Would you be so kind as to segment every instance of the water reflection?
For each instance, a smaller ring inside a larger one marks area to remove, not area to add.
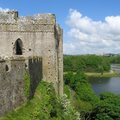
[[[106,78],[99,78],[91,77],[90,79],[89,77],[89,82],[90,82],[94,91],[98,94],[102,93],[103,92],[111,92],[115,94],[120,94],[120,77],[116,77]]]

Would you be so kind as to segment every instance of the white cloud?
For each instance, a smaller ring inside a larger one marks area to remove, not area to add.
[[[68,42],[64,43],[64,53],[67,54],[79,54],[96,53],[112,53],[110,52],[116,53],[120,53],[120,16],[107,16],[104,21],[95,21],[90,18],[86,16],[83,16],[80,12],[76,10],[71,9],[70,8],[69,13],[66,23],[69,27],[70,28],[67,35],[69,38]]]

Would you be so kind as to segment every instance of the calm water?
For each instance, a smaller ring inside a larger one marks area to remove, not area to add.
[[[111,92],[115,94],[120,94],[120,77],[116,77],[106,78],[97,78],[93,77],[95,78],[90,78],[89,82],[90,82],[94,91],[98,94],[102,93],[103,92]]]

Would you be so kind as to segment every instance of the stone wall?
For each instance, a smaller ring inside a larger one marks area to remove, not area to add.
[[[16,57],[14,58],[12,57],[8,59],[1,59],[0,62],[0,116],[6,112],[10,111],[22,104],[25,100],[30,99],[34,96],[35,91],[39,83],[42,79],[42,59],[39,57],[29,57],[31,58]],[[30,76],[30,81],[29,92],[28,96],[25,96],[25,90],[24,92],[26,86],[25,85],[25,72],[27,72]],[[27,97],[29,98],[26,98]]]
[[[5,96],[1,98],[0,99],[0,114],[4,113],[7,109],[11,109],[15,107],[22,102],[24,98],[22,95],[23,95],[23,77],[24,67],[25,65],[24,60],[20,59],[21,60],[15,59],[14,60],[15,57],[19,58],[23,57],[27,63],[27,68],[30,74],[31,81],[30,94],[30,99],[34,94],[35,90],[40,80],[44,80],[48,82],[52,82],[56,91],[57,94],[62,95],[63,93],[63,32],[59,25],[57,25],[55,15],[51,14],[39,14],[31,16],[24,17],[18,16],[18,12],[16,11],[10,11],[6,12],[0,12],[0,52],[1,58],[9,58],[13,57],[9,62],[9,66],[7,67],[6,65],[8,61],[5,59],[6,60],[1,60],[0,65],[0,96]],[[16,91],[19,92],[18,98]],[[8,71],[4,70],[6,69],[10,69]],[[21,102],[17,102],[19,99]],[[13,90],[11,89],[13,86]],[[10,97],[10,99],[7,98]]]
[[[62,95],[63,93],[63,86],[64,88],[63,83],[64,85],[63,80],[63,31],[60,27],[59,24],[56,28],[56,36],[58,41],[57,50],[57,54],[58,68],[58,89],[59,95]]]
[[[43,73],[42,75],[42,59],[38,57],[33,57],[35,58],[29,58],[28,61],[28,67],[27,68],[29,69],[27,69],[30,76],[30,93],[29,98],[32,98],[34,95],[36,89],[42,79],[43,75],[42,77]]]
[[[25,99],[24,94],[24,82],[23,78],[24,74],[25,63],[24,59],[20,58],[16,59],[4,60],[0,60],[0,115],[2,115],[2,114],[15,108],[24,102]]]

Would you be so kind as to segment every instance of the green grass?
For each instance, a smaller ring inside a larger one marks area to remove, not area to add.
[[[89,77],[120,77],[120,74],[119,73],[111,72],[104,72],[103,74],[95,72],[85,72],[85,74]],[[69,72],[64,72],[64,75],[68,73]],[[76,74],[76,72],[73,72],[73,74]]]
[[[64,89],[65,94],[67,94],[72,105],[73,107],[74,105],[75,109],[81,113],[81,120],[83,119],[84,120],[85,118],[85,113],[86,113],[92,110],[93,106],[88,102],[80,99],[77,95],[75,91],[73,91],[67,84],[66,86],[65,84]]]
[[[63,97],[64,98],[56,96],[55,91],[52,85],[53,84],[47,83],[42,81],[38,86],[35,92],[35,94],[33,98],[32,99],[25,103],[20,107],[19,107],[13,111],[5,114],[4,116],[0,118],[0,120],[69,120],[75,120],[77,118],[76,111],[70,104],[69,100],[67,98]]]
[[[50,115],[49,113],[52,107],[50,103],[49,105],[48,103],[51,98],[50,94],[49,96],[48,93],[49,90],[47,89],[50,89],[49,86],[44,83],[41,83],[36,90],[34,98],[26,103],[20,107],[11,112],[6,114],[6,115],[1,118],[0,119],[1,120],[41,120],[45,119],[45,120],[49,119]],[[54,91],[53,92],[54,94]]]
[[[87,76],[94,77],[120,77],[120,74],[116,73],[112,72],[114,73],[106,72],[102,73],[104,74],[98,73],[87,72],[85,73]]]

